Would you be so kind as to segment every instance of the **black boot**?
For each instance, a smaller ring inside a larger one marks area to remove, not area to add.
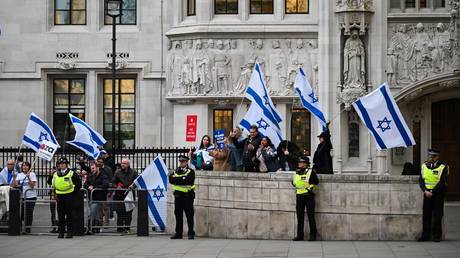
[[[188,239],[192,240],[193,238],[194,240],[195,233],[189,233],[188,235]]]
[[[293,239],[291,240],[294,241],[302,241],[305,239],[303,237],[299,236],[298,236]]]
[[[58,237],[59,238],[64,238],[64,233],[63,232],[59,232]]]
[[[67,232],[66,236],[64,237],[67,238],[73,238],[73,236],[71,232]]]
[[[310,234],[309,240],[307,241],[316,241],[316,234]]]
[[[173,235],[173,237],[172,235],[170,239],[182,239],[182,235],[176,234]]]

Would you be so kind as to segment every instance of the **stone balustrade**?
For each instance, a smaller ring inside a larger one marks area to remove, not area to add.
[[[422,218],[422,194],[418,185],[418,177],[410,176],[354,175],[319,175],[320,184],[316,191],[316,216],[319,238],[323,240],[413,240],[421,234]],[[196,171],[195,228],[197,236],[223,238],[258,239],[290,239],[294,237],[296,228],[295,199],[295,192],[291,183],[292,173],[260,173]],[[168,231],[173,233],[175,224],[172,191],[168,191]],[[309,234],[308,223],[306,222],[305,234]]]

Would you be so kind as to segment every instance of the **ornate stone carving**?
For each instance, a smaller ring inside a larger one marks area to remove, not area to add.
[[[373,2],[372,0],[337,0],[336,5],[336,12],[338,15],[339,21],[339,25],[340,29],[344,29],[344,35],[349,35],[353,29],[358,29],[361,36],[365,34],[370,22],[370,16],[373,12],[372,8]]]
[[[57,69],[68,70],[75,69],[77,65],[77,61],[79,57],[79,53],[75,52],[58,52],[57,54],[56,52],[56,57],[57,63],[56,67]]]
[[[172,40],[168,45],[168,50],[166,73],[168,84],[168,96],[185,96],[189,98],[195,96],[226,96],[230,95],[237,96],[244,94],[252,73],[254,65],[258,61],[266,77],[267,87],[271,92],[271,96],[289,96],[294,94],[292,88],[298,67],[302,66],[311,79],[311,83],[315,84],[316,77],[312,64],[316,63],[317,39],[216,39]]]
[[[440,87],[445,88],[459,87],[460,85],[460,80],[447,80],[449,81],[444,81],[439,83]]]
[[[128,66],[129,52],[116,52],[116,60],[115,69],[118,70],[126,68]],[[107,69],[112,69],[112,53],[107,53]]]

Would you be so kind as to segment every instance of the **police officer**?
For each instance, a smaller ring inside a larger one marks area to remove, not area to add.
[[[447,164],[439,160],[440,151],[434,149],[429,149],[428,151],[429,159],[422,166],[419,182],[421,188],[424,193],[423,208],[423,231],[422,235],[417,241],[426,241],[430,240],[432,218],[434,223],[433,228],[433,240],[440,243],[442,235],[442,221],[445,195],[447,188],[447,180],[449,172],[449,168]]]
[[[173,173],[169,174],[169,181],[173,186],[175,201],[174,206],[175,210],[174,211],[176,220],[176,224],[175,233],[170,239],[182,239],[183,227],[183,213],[185,212],[187,218],[188,230],[188,239],[194,239],[195,234],[194,229],[194,209],[193,204],[195,196],[195,191],[194,193],[195,186],[194,182],[195,178],[195,174],[194,170],[188,167],[188,163],[189,159],[187,156],[181,155],[179,157],[180,165]]]
[[[72,214],[75,200],[75,196],[79,191],[82,185],[81,180],[78,174],[68,168],[69,161],[65,157],[61,157],[58,161],[58,167],[56,173],[54,173],[52,181],[52,186],[56,194],[57,203],[58,221],[58,232],[59,230],[58,238],[64,238],[65,227],[67,226],[67,231],[66,238],[72,238]]]
[[[294,174],[292,182],[296,189],[296,210],[298,222],[297,227],[297,235],[292,241],[304,241],[304,229],[305,207],[306,209],[309,222],[310,234],[309,241],[316,241],[317,230],[316,226],[315,215],[314,217],[315,209],[315,202],[313,190],[319,183],[319,181],[315,171],[309,168],[310,164],[309,158],[305,156],[301,156],[298,161],[298,168]]]

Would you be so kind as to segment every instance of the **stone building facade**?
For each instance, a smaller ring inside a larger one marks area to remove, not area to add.
[[[331,122],[335,173],[399,174],[406,162],[420,163],[426,156],[425,150],[432,146],[439,147],[454,169],[459,170],[460,166],[456,158],[460,155],[458,129],[460,113],[459,0],[393,0],[383,1],[361,0],[279,0],[267,1],[245,0],[177,0],[167,1],[125,0],[125,16],[117,27],[117,74],[122,81],[119,87],[116,125],[123,132],[116,138],[118,147],[182,146],[198,144],[201,135],[210,134],[216,129],[228,129],[238,124],[249,104],[242,98],[255,61],[261,64],[273,100],[284,119],[281,125],[285,137],[297,142],[309,156],[315,149],[320,126],[307,112],[301,109],[292,88],[296,69],[301,65],[305,70],[327,117]],[[36,112],[55,128],[64,123],[61,113],[68,111],[78,114],[97,129],[110,135],[112,121],[110,80],[111,25],[104,15],[104,0],[88,1],[43,0],[23,1],[4,0],[0,4],[0,100],[4,107],[0,112],[3,123],[0,132],[1,145],[18,146],[29,112]],[[384,82],[388,83],[418,144],[414,148],[377,151],[367,130],[350,106],[352,102]],[[197,142],[185,144],[186,115],[198,115]],[[460,177],[452,177],[452,184],[460,193]],[[61,138],[71,137],[70,128],[61,128],[69,133],[61,133]]]

